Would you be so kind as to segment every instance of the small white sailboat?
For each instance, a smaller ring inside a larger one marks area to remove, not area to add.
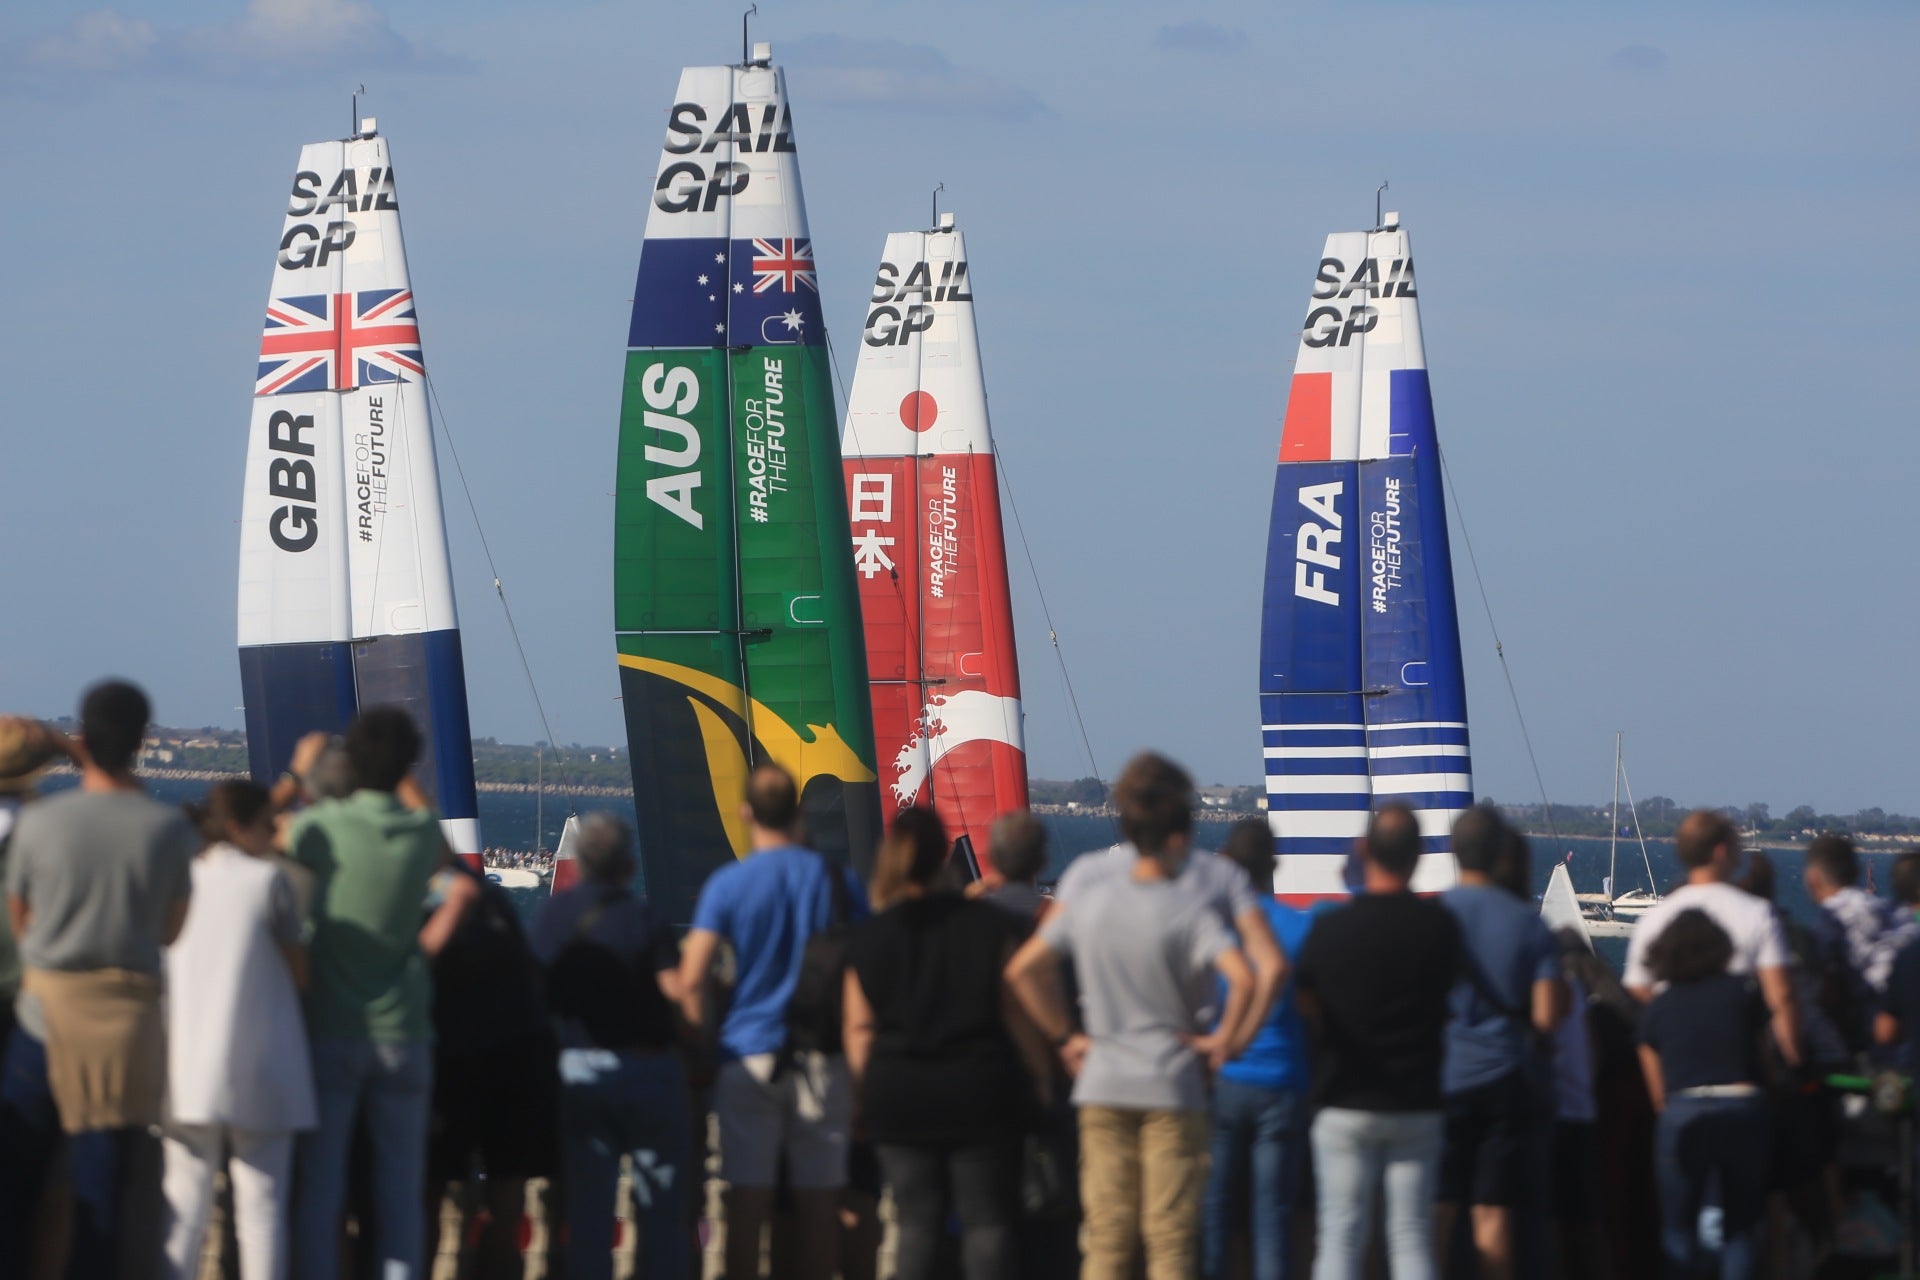
[[[1609,871],[1600,893],[1577,893],[1576,898],[1585,916],[1589,935],[1593,937],[1617,937],[1629,935],[1641,917],[1661,901],[1623,760],[1622,735],[1616,731],[1616,754],[1610,824]],[[1619,801],[1624,784],[1634,831],[1646,876],[1646,887],[1618,892]]]
[[[1574,929],[1588,949],[1592,951],[1592,940],[1587,919],[1573,887],[1566,863],[1562,862],[1555,865],[1541,904],[1541,917],[1551,931],[1557,936],[1565,929]]]

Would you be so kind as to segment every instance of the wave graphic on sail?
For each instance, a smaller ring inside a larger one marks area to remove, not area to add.
[[[932,231],[889,234],[870,296],[842,439],[853,557],[859,583],[877,750],[889,764],[891,809],[931,803],[954,835],[984,857],[992,819],[1029,803],[1022,715],[994,450],[973,310],[973,289],[965,240],[948,213]]]
[[[242,503],[237,630],[252,774],[268,782],[286,767],[298,738],[311,731],[340,732],[363,706],[398,705],[413,715],[425,742],[416,775],[439,810],[452,847],[476,861],[480,846],[463,660],[443,515],[417,310],[406,264],[394,174],[387,143],[368,123],[352,138],[304,146],[291,184],[260,343]]]
[[[1452,822],[1473,801],[1467,712],[1439,458],[1409,239],[1391,214],[1381,229],[1329,236],[1314,279],[1282,430],[1267,557],[1260,679],[1265,783],[1280,862],[1276,893],[1301,898],[1345,894],[1347,856],[1376,805],[1399,800],[1415,810],[1426,849],[1413,882],[1417,890],[1443,889],[1456,875],[1447,842]]]

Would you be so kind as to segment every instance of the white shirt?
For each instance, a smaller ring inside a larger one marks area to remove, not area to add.
[[[1660,904],[1645,914],[1632,932],[1623,981],[1628,988],[1650,987],[1664,989],[1665,983],[1657,983],[1646,962],[1647,949],[1680,912],[1694,908],[1705,913],[1726,932],[1734,948],[1728,971],[1735,974],[1753,973],[1764,968],[1784,969],[1790,964],[1784,935],[1770,903],[1731,885],[1718,882],[1685,885],[1666,895]]]
[[[264,1133],[311,1129],[317,1121],[308,1046],[298,993],[279,946],[299,941],[301,926],[292,886],[274,865],[224,843],[208,849],[192,862],[192,899],[182,933],[166,951],[169,1121],[184,1124],[220,1124]]]

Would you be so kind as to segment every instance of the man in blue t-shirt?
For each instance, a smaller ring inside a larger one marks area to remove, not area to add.
[[[1205,1194],[1202,1240],[1202,1275],[1211,1280],[1227,1275],[1231,1240],[1237,1229],[1249,1234],[1252,1280],[1278,1280],[1292,1271],[1292,1221],[1297,1201],[1306,1142],[1306,1093],[1311,1081],[1306,1025],[1295,1004],[1291,981],[1285,983],[1248,1047],[1220,1070],[1213,1097],[1210,1174]],[[1216,855],[1244,869],[1283,957],[1297,958],[1313,921],[1310,913],[1281,903],[1272,896],[1276,862],[1271,831],[1265,819],[1249,818],[1234,825]]]
[[[1453,825],[1452,844],[1461,883],[1440,898],[1458,923],[1465,948],[1462,973],[1450,995],[1442,1082],[1445,1122],[1438,1209],[1440,1256],[1445,1257],[1459,1205],[1472,1205],[1472,1229],[1483,1278],[1503,1280],[1515,1275],[1514,1210],[1528,1179],[1529,1157],[1551,1117],[1551,1097],[1543,1095],[1534,1035],[1551,1036],[1566,1015],[1568,1002],[1555,941],[1533,904],[1500,887],[1515,866],[1524,866],[1525,841],[1495,809],[1482,805],[1468,811]]]
[[[718,1029],[720,1067],[712,1098],[719,1131],[722,1179],[728,1184],[726,1274],[729,1280],[746,1280],[759,1274],[762,1229],[769,1219],[783,1158],[794,1200],[800,1280],[830,1280],[837,1255],[838,1203],[846,1179],[852,1104],[850,1077],[840,1053],[788,1051],[786,1018],[809,939],[840,917],[865,915],[865,895],[856,878],[798,843],[799,797],[792,775],[776,765],[762,764],[748,777],[743,813],[750,830],[750,853],[715,872],[703,886],[682,952],[679,973],[683,1010],[696,1029],[710,1025],[709,971],[722,940],[733,948],[736,974],[732,998]]]

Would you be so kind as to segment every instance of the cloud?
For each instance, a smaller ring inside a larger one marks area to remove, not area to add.
[[[250,0],[235,19],[164,31],[108,8],[87,12],[58,28],[0,52],[0,64],[43,86],[143,75],[175,75],[237,80],[387,69],[448,70],[461,66],[457,60],[417,44],[395,30],[387,17],[365,0]]]
[[[1608,58],[1609,65],[1618,70],[1637,75],[1654,75],[1664,70],[1668,62],[1668,56],[1664,50],[1648,44],[1637,43],[1617,49]]]
[[[1210,54],[1228,54],[1237,52],[1247,44],[1247,36],[1244,31],[1226,28],[1203,20],[1192,20],[1183,23],[1159,28],[1154,43],[1156,48],[1171,51]]]
[[[781,50],[782,60],[804,76],[808,99],[849,107],[885,106],[899,110],[961,114],[1003,119],[1029,119],[1053,114],[1035,94],[1009,81],[954,66],[944,54],[931,46],[884,40],[861,40],[827,35],[791,42]]]
[[[128,18],[106,9],[83,14],[64,27],[31,40],[19,52],[19,63],[47,71],[91,75],[111,75],[140,63],[149,56],[158,40],[153,27],[143,20]]]

